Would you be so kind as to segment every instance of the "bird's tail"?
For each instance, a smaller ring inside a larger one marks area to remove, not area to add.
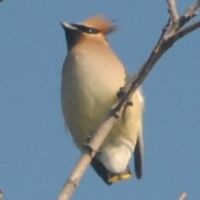
[[[93,159],[91,164],[93,168],[96,172],[103,180],[106,184],[110,185],[114,183],[119,182],[119,181],[129,179],[132,175],[130,170],[128,167],[124,172],[120,173],[113,173],[106,169],[104,165],[96,158]]]

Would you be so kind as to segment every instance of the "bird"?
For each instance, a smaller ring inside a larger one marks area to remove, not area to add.
[[[107,35],[115,31],[116,27],[113,21],[106,18],[102,15],[95,15],[79,23],[73,23],[63,22],[61,23],[64,30],[67,44],[67,54],[65,58],[62,71],[61,90],[61,105],[65,123],[77,147],[83,152],[86,143],[98,126],[106,116],[113,105],[116,104],[124,93],[125,87],[130,84],[130,80],[134,77],[129,76],[125,67],[111,47],[108,40]],[[142,177],[143,157],[144,152],[143,133],[143,123],[144,99],[142,89],[138,88],[130,99],[131,104],[124,109],[123,115],[113,127],[93,159],[91,165],[96,172],[106,184],[111,185],[122,180],[129,179],[132,175],[130,167],[130,162],[133,156],[134,158],[135,177],[139,179]]]

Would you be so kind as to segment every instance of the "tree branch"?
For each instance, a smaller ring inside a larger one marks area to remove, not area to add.
[[[3,192],[0,188],[0,200],[3,200]]]
[[[167,1],[168,5],[168,10],[170,14],[170,17],[174,25],[179,19],[179,15],[178,11],[176,7],[176,0],[169,0]]]
[[[183,193],[182,193],[178,200],[187,200],[187,193],[185,192]]]
[[[57,199],[58,200],[69,200],[74,192],[78,186],[82,177],[99,148],[109,133],[113,126],[121,115],[124,107],[127,103],[135,91],[143,82],[149,73],[158,61],[167,50],[178,40],[182,38],[200,27],[200,22],[195,23],[184,28],[184,27],[195,15],[200,6],[200,2],[199,0],[195,3],[187,10],[183,16],[179,16],[178,12],[176,8],[176,0],[167,0],[169,13],[170,13],[170,18],[167,23],[163,30],[159,39],[152,51],[149,57],[137,74],[132,82],[132,83],[123,97],[111,110],[95,132],[88,143],[84,153],[83,153],[65,184],[62,190]]]

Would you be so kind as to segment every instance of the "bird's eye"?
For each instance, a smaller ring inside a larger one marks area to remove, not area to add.
[[[98,33],[100,33],[98,32],[100,31],[95,28],[89,28],[88,26],[88,30],[86,32],[95,34]]]
[[[100,32],[99,30],[93,27],[89,27],[79,24],[71,24],[74,26],[80,30],[80,31],[91,34],[96,34]]]

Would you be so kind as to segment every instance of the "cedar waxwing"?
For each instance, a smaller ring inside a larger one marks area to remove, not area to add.
[[[123,65],[111,48],[107,40],[106,35],[115,30],[115,26],[109,21],[100,16],[96,16],[88,19],[82,23],[74,24],[62,23],[66,36],[68,48],[68,54],[65,59],[62,74],[62,108],[66,124],[67,125],[75,143],[82,152],[84,145],[88,139],[105,117],[111,108],[118,100],[122,94],[122,88],[128,84],[128,75]],[[129,167],[129,162],[134,152],[135,169],[136,177],[141,179],[142,173],[143,147],[142,124],[144,101],[140,89],[137,89],[131,99],[132,105],[127,106],[122,117],[117,122],[101,146],[91,164],[94,169],[97,173],[107,184],[111,184],[120,180],[128,179],[131,175]]]

